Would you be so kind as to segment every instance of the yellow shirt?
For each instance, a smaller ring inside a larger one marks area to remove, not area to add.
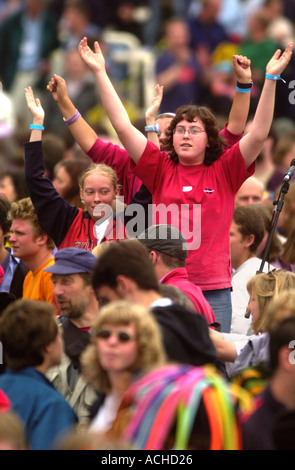
[[[45,272],[44,273],[43,269],[54,264],[55,260],[53,256],[52,258],[41,266],[34,272],[29,271],[24,280],[23,287],[23,298],[29,298],[27,299],[46,301],[53,304],[53,285],[51,279],[51,273]]]

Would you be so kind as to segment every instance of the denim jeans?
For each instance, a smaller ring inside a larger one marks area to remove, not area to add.
[[[232,315],[231,294],[231,288],[222,289],[203,291],[204,296],[211,306],[216,318],[216,322],[220,323],[221,327],[221,332],[226,333],[230,333]]]

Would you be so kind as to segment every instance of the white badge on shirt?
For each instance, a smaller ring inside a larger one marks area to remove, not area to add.
[[[189,192],[194,188],[192,186],[183,186],[183,192]]]

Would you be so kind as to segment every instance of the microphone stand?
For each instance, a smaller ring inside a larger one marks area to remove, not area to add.
[[[273,201],[275,208],[273,212],[269,233],[261,264],[259,269],[256,274],[262,273],[267,258],[269,254],[270,245],[277,225],[278,219],[282,209],[284,202],[285,195],[287,194],[290,185],[289,180],[283,180],[283,181],[277,201]],[[250,312],[251,311],[247,310],[244,316],[246,318],[250,318]]]
[[[279,216],[281,212],[284,202],[285,195],[287,194],[290,185],[289,180],[284,180],[282,184],[278,198],[278,200],[272,202],[275,206],[274,212],[273,213],[271,222],[271,226],[268,237],[261,264],[259,269],[256,274],[264,272],[263,271],[264,265],[268,256],[271,243],[277,224]]]

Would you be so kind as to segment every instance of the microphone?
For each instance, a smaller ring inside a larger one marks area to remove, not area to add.
[[[283,179],[283,181],[289,181],[292,177],[295,170],[295,159],[292,159],[290,168],[286,174]]]

